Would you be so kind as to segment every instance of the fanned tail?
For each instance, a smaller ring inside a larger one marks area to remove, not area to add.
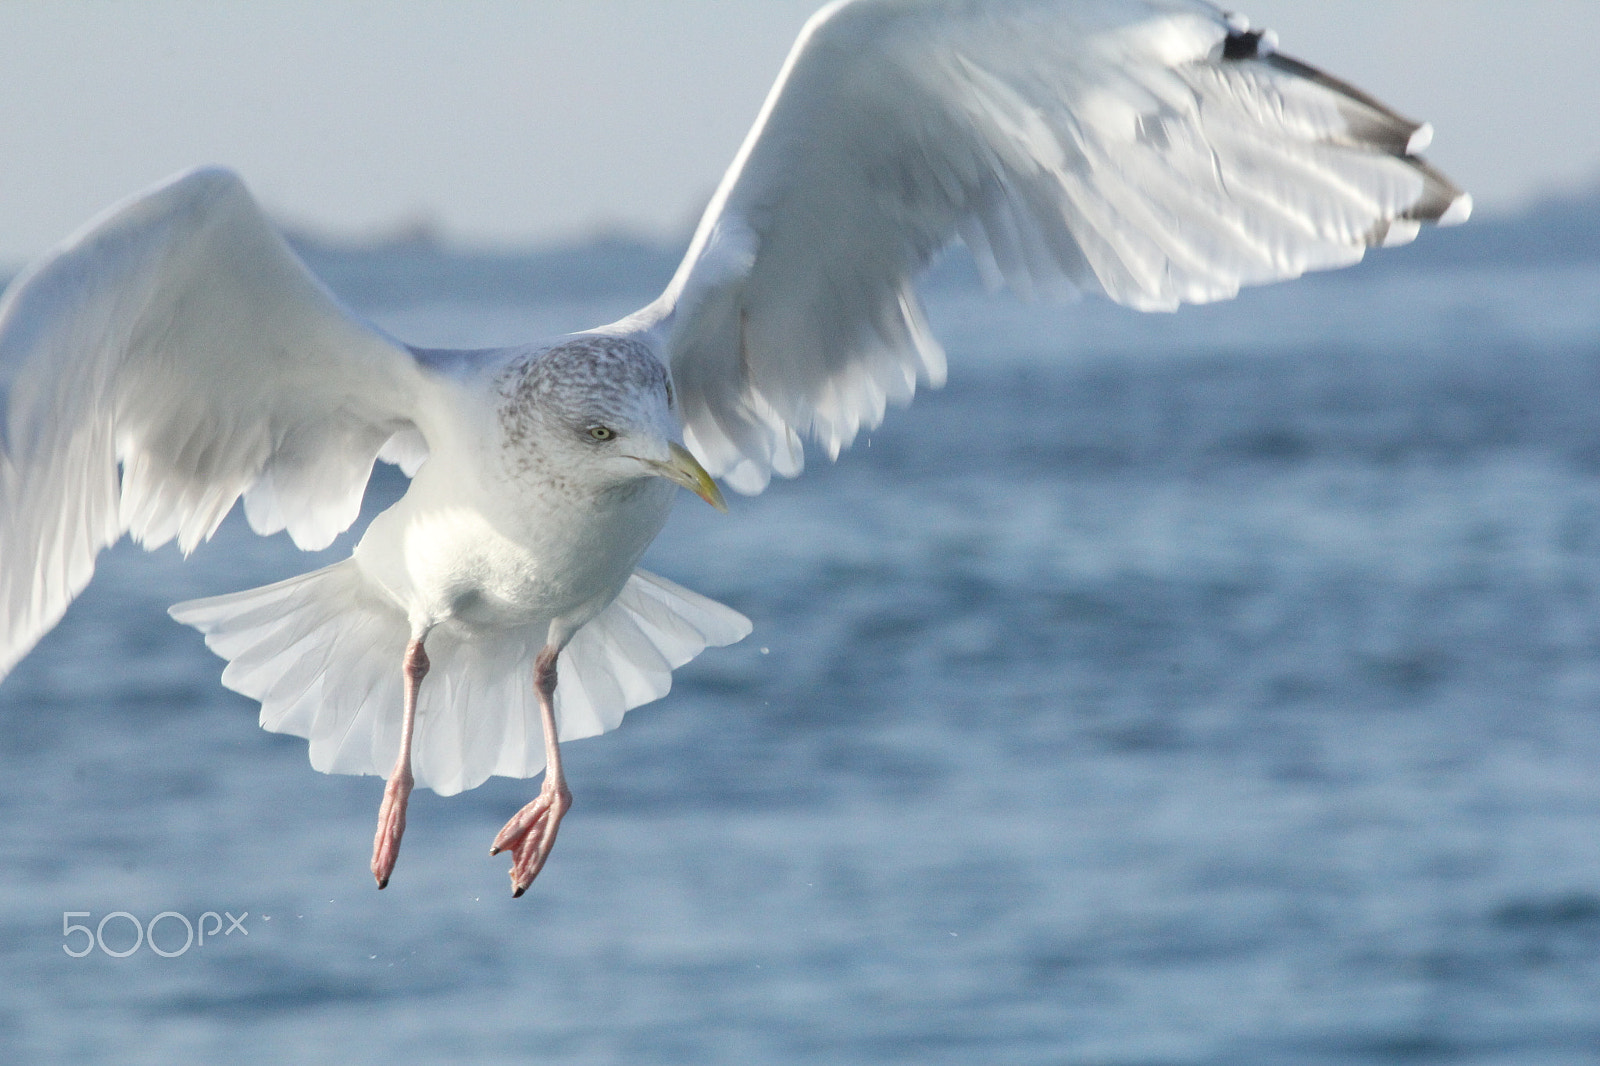
[[[262,728],[309,739],[311,765],[322,772],[388,775],[398,753],[401,718],[401,663],[410,630],[403,610],[366,579],[353,559],[273,585],[173,606],[171,616],[205,633],[207,646],[230,663],[221,677],[226,687],[260,701]],[[446,796],[475,787],[492,775],[532,777],[544,768],[543,740],[533,683],[533,663],[543,639],[542,629],[470,637],[442,624],[426,640],[431,669],[420,691],[412,767],[417,784]],[[556,701],[558,731],[563,742],[615,729],[627,710],[662,697],[670,690],[672,672],[708,647],[735,643],[750,632],[750,622],[734,610],[644,571],[636,571],[614,602],[578,631],[561,656]]]
[[[559,680],[556,692],[556,709],[561,740],[596,735],[617,727],[626,711],[665,696],[671,688],[671,671],[693,660],[707,647],[735,644],[750,633],[753,626],[743,614],[646,571],[637,569],[615,600],[576,634],[559,659]]]

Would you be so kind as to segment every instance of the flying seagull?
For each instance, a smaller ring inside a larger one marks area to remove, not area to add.
[[[1025,292],[1079,290],[1147,311],[1227,298],[1243,287],[1357,262],[1369,246],[1407,242],[1423,223],[1465,221],[1471,200],[1419,156],[1432,132],[1352,87],[1276,50],[1273,36],[1200,0],[839,0],[808,22],[663,295],[619,323],[489,352],[413,349],[352,315],[297,260],[231,171],[191,170],[112,208],[14,281],[0,309],[0,676],[24,656],[91,578],[98,552],[127,533],[150,549],[176,538],[185,554],[209,537],[241,496],[251,528],[319,550],[354,522],[375,459],[397,464],[412,480],[404,497],[372,521],[348,560],[273,585],[172,607],[228,663],[222,683],[260,702],[263,728],[305,737],[316,770],[387,776],[371,864],[380,889],[393,872],[414,785],[453,795],[494,775],[545,776],[540,792],[496,836],[491,853],[510,850],[513,893],[520,895],[543,868],[570,800],[558,742],[614,729],[627,710],[666,695],[674,668],[751,630],[741,614],[635,567],[665,521],[678,485],[721,507],[715,476],[744,494],[801,471],[805,436],[834,457],[919,385],[943,382],[945,357],[926,326],[912,280],[953,241],[965,242],[988,277]]]

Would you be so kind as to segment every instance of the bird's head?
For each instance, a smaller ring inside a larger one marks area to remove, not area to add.
[[[538,411],[541,443],[563,465],[577,464],[602,481],[625,483],[648,477],[660,477],[688,489],[722,512],[728,509],[717,484],[692,454],[675,439],[680,431],[669,373],[643,343],[627,338],[586,334],[567,341],[541,354],[512,385],[512,406]]]

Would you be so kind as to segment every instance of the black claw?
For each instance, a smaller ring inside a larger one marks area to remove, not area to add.
[[[388,878],[385,878],[378,881],[377,886],[380,891],[386,888],[388,883]]]
[[[514,887],[512,897],[515,899],[520,898],[526,890],[527,886],[522,886],[520,887]]]
[[[500,852],[502,850],[495,846],[491,846],[489,853],[490,857],[497,856]]]

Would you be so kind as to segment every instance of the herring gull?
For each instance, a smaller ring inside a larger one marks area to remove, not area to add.
[[[714,476],[746,494],[801,471],[805,436],[834,457],[919,385],[943,382],[945,357],[925,325],[913,279],[946,246],[963,241],[988,277],[1023,291],[1091,292],[1143,311],[1223,299],[1248,286],[1357,262],[1369,246],[1407,242],[1423,223],[1464,221],[1471,200],[1419,156],[1432,133],[1356,89],[1276,50],[1273,36],[1200,0],[839,0],[809,20],[662,296],[617,323],[537,343],[475,353],[413,349],[350,314],[298,261],[233,172],[211,167],[183,173],[112,208],[16,279],[0,308],[0,676],[55,624],[92,575],[97,554],[126,533],[150,549],[175,539],[186,554],[211,535],[239,498],[256,533],[286,531],[300,549],[322,549],[354,522],[375,460],[398,464],[411,479],[406,495],[372,521],[348,560],[273,585],[172,607],[227,662],[223,684],[260,702],[262,727],[307,738],[316,770],[387,776],[370,867],[381,889],[393,873],[414,785],[451,795],[497,775],[545,778],[538,794],[495,837],[519,896],[543,868],[570,800],[558,742],[615,728],[629,709],[666,695],[674,668],[751,630],[741,614],[636,567],[681,486],[722,507]]]

